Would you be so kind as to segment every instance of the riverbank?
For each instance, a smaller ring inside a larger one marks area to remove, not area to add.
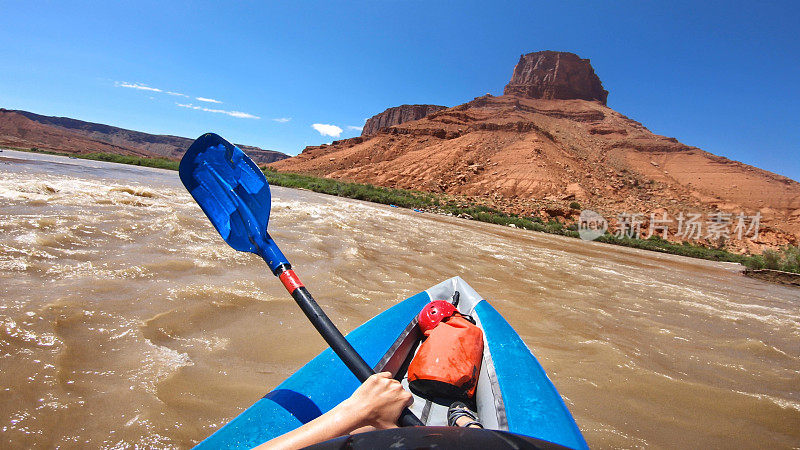
[[[743,272],[746,276],[764,281],[792,286],[800,287],[800,274],[796,273],[769,269],[760,269],[756,270],[752,269],[747,269]]]
[[[94,160],[139,166],[159,168],[178,171],[179,162],[166,158],[156,158],[132,156],[97,152],[83,154],[62,152],[32,148],[8,147],[2,147],[6,149],[26,152],[39,153],[81,159]]]
[[[509,214],[492,207],[478,204],[465,198],[452,196],[348,182],[302,174],[277,171],[268,167],[262,169],[271,185],[302,189],[321,193],[410,209],[420,212],[449,215],[461,218],[512,227],[578,238],[577,224],[566,224],[553,219],[546,222],[538,217],[527,217]],[[655,236],[645,239],[617,237],[608,232],[594,241],[616,245],[707,260],[739,263],[751,270],[772,269],[787,272],[800,273],[800,249],[792,246],[780,252],[768,251],[763,255],[746,255],[734,253],[722,248],[713,248],[688,242],[676,243]],[[72,154],[38,149],[10,148],[15,150],[56,155],[172,170],[178,170],[179,162],[164,158],[152,158],[102,153]]]

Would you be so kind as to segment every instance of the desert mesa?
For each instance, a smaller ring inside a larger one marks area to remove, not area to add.
[[[569,52],[543,51],[521,55],[502,96],[483,95],[465,104],[449,107],[438,105],[404,105],[391,108],[367,120],[361,136],[306,148],[297,156],[271,163],[274,169],[391,187],[462,196],[509,213],[573,223],[580,212],[575,205],[597,211],[614,224],[622,214],[641,214],[643,232],[652,227],[667,228],[669,241],[691,240],[740,252],[752,252],[800,243],[800,183],[789,178],[683,144],[676,139],[651,133],[644,125],[606,106],[608,94],[589,61]],[[758,234],[710,236],[705,233],[682,237],[678,217],[691,213],[733,221],[738,217],[758,218]],[[653,217],[673,218],[671,222],[650,223]]]

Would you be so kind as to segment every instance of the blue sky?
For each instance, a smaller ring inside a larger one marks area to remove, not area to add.
[[[312,126],[316,123],[341,128],[338,138],[357,136],[366,118],[391,106],[407,103],[461,104],[487,92],[499,96],[521,54],[545,49],[571,51],[590,59],[609,94],[608,105],[658,133],[675,137],[687,144],[800,180],[800,125],[800,41],[796,37],[800,8],[796,3],[700,2],[657,4],[650,2],[400,2],[375,0],[368,2],[45,2],[0,1],[3,24],[0,35],[0,107],[76,118],[154,133],[195,137],[212,130],[236,142],[297,154],[303,147],[331,141],[337,128]]]

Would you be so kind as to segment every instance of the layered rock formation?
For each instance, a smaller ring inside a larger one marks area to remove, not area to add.
[[[514,70],[511,80],[505,87],[504,94],[531,98],[548,99],[577,99],[598,101],[605,105],[609,93],[603,89],[601,81],[594,71],[588,59],[582,59],[575,54],[567,52],[542,51],[522,55]]]
[[[361,136],[370,136],[385,128],[407,122],[421,119],[429,115],[447,108],[446,106],[434,105],[402,105],[395,107],[389,108],[383,112],[376,115],[367,120],[362,130]]]
[[[73,153],[84,153],[101,152],[150,157],[159,156],[174,159],[180,158],[194,139],[165,135],[156,135],[129,130],[102,124],[87,122],[69,118],[45,116],[24,111],[0,109],[0,145],[27,148],[35,147],[40,149]],[[290,157],[284,153],[247,146],[241,146],[257,163],[266,164]]]
[[[503,97],[484,96],[462,105],[440,111],[417,120],[391,125],[370,135],[334,142],[332,146],[308,147],[300,155],[272,164],[278,170],[300,172],[385,186],[419,190],[467,197],[514,213],[573,221],[578,212],[570,208],[572,201],[612,219],[621,213],[640,213],[646,227],[651,213],[676,218],[681,213],[711,214],[718,211],[761,215],[759,239],[737,239],[732,235],[727,242],[728,247],[742,251],[800,243],[800,182],[679,143],[676,139],[653,134],[641,124],[605,106],[606,94],[588,62],[568,53],[541,52],[523,56]],[[670,239],[675,239],[676,225],[673,221]],[[577,85],[561,85],[569,80]]]

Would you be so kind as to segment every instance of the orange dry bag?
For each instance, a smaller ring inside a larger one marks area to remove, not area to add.
[[[419,350],[408,367],[408,380],[411,391],[423,397],[472,398],[477,385],[483,353],[483,334],[481,329],[461,315],[457,314],[442,321],[432,329],[424,333],[427,337],[420,346]]]

